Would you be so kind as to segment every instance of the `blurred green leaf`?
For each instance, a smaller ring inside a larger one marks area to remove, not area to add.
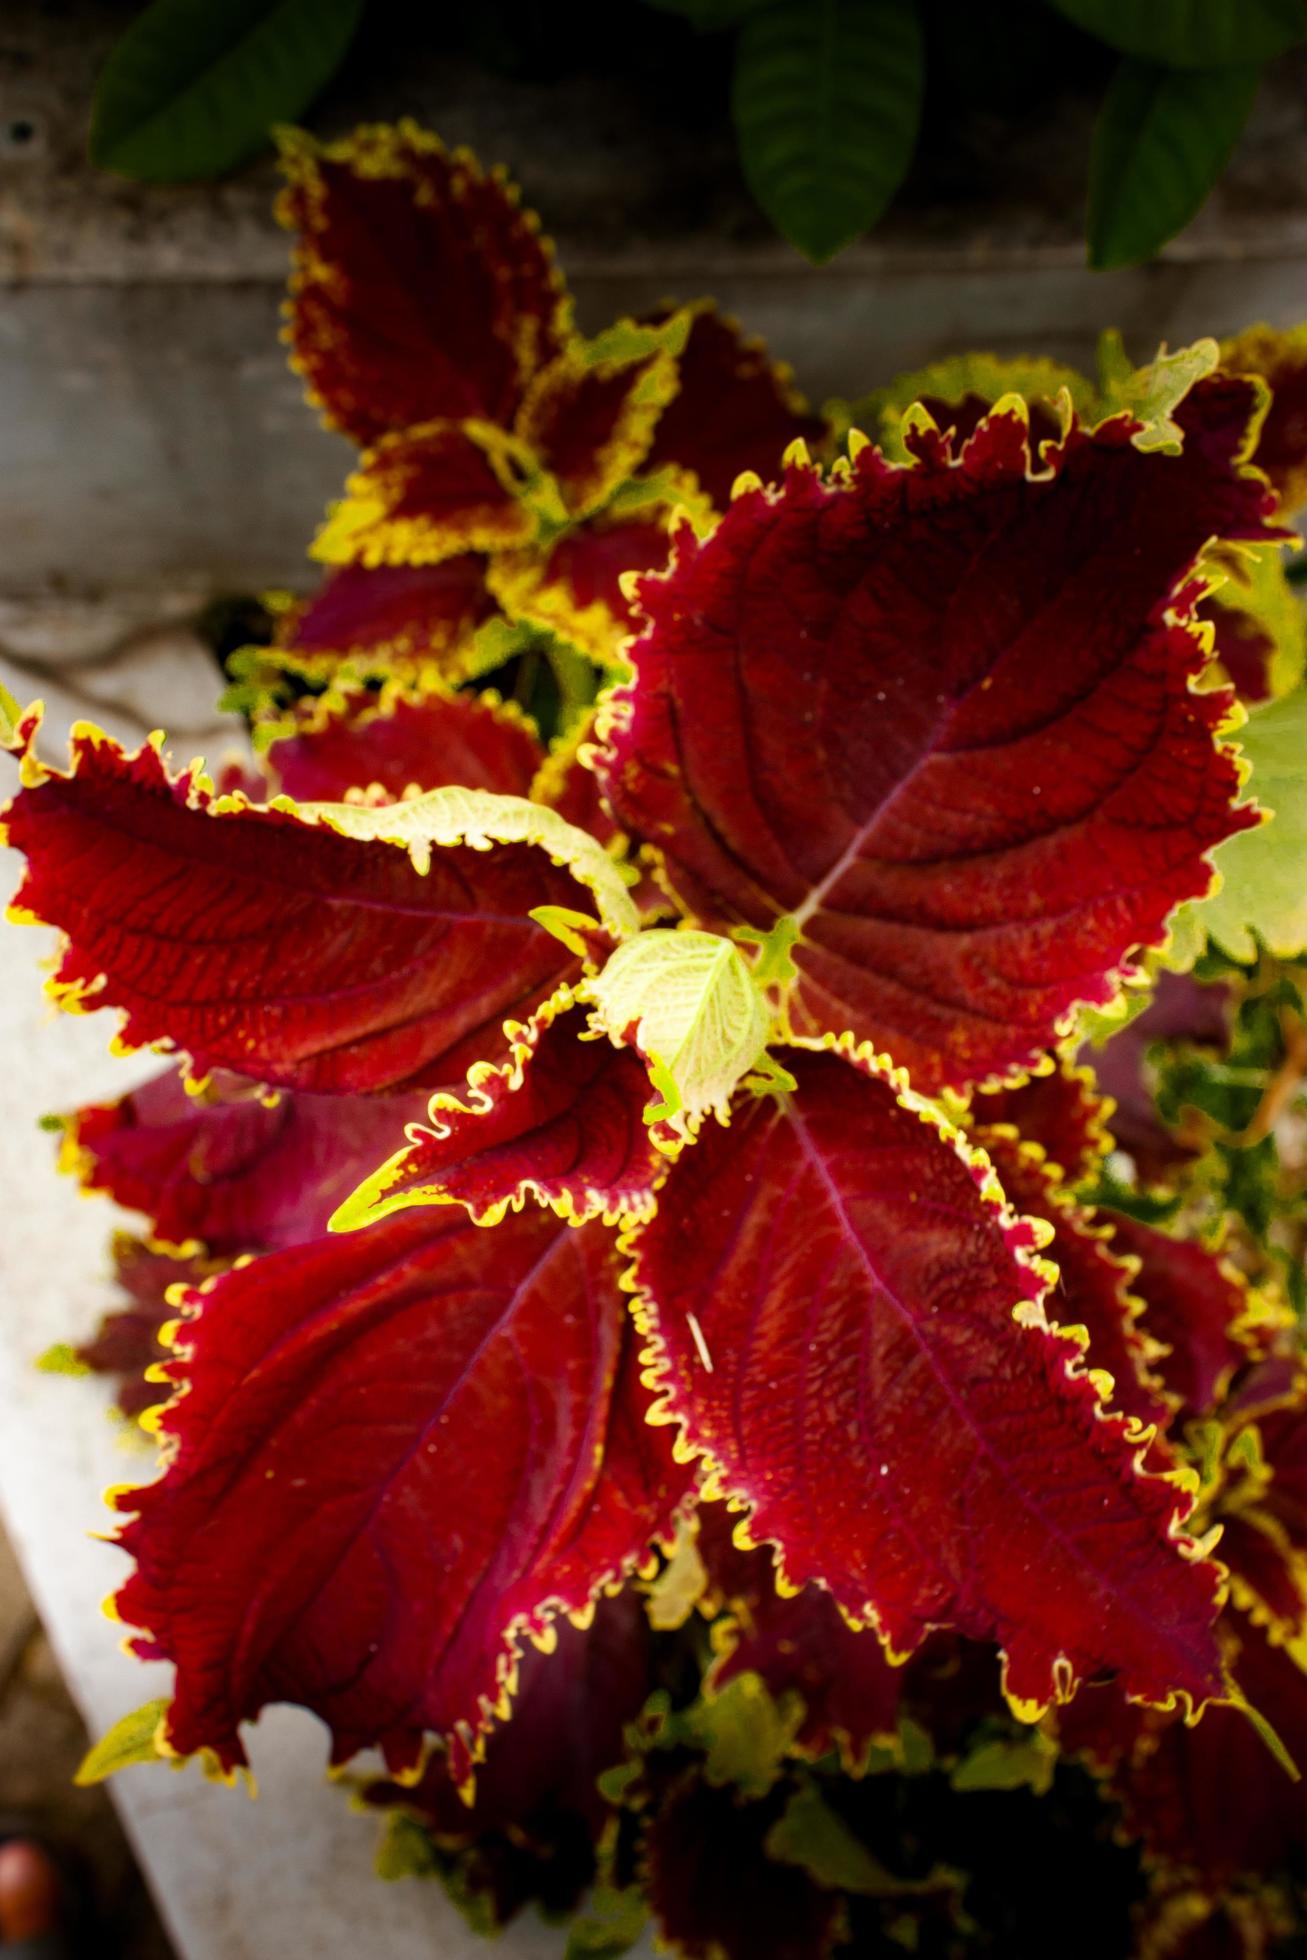
[[[1205,72],[1179,72],[1129,58],[1120,65],[1100,110],[1091,151],[1088,215],[1089,264],[1097,269],[1110,269],[1147,259],[1196,215],[1225,164],[1251,109],[1260,74],[1255,66]]]
[[[921,29],[913,0],[783,0],[744,21],[737,46],[732,105],[744,174],[760,205],[787,239],[815,264],[826,262],[879,219],[907,171],[914,150],[921,111],[924,59]]]
[[[1123,53],[1171,67],[1214,69],[1262,63],[1281,53],[1307,33],[1307,11],[1302,0],[1050,0],[1057,10],[1074,24]]]
[[[365,0],[153,0],[112,50],[96,87],[89,144],[91,160],[99,167],[150,182],[185,182],[222,174],[259,151],[272,125],[299,115],[338,68],[360,20]]]

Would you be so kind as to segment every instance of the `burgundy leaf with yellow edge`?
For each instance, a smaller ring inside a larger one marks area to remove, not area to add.
[[[1307,325],[1281,331],[1264,324],[1250,327],[1221,344],[1221,366],[1232,372],[1259,375],[1269,386],[1271,397],[1253,455],[1253,462],[1267,473],[1287,512],[1297,511],[1307,500]]]
[[[451,153],[434,137],[405,121],[394,127],[364,126],[340,141],[322,146],[298,131],[282,141],[286,186],[277,208],[281,221],[298,234],[291,285],[289,331],[293,360],[329,421],[364,445],[389,432],[440,417],[479,417],[507,426],[532,374],[562,349],[571,316],[564,286],[536,221],[501,174],[485,172],[465,149]]]
[[[989,1157],[1009,1204],[1021,1215],[1040,1219],[1053,1230],[1046,1254],[1059,1273],[1044,1302],[1048,1319],[1061,1328],[1083,1327],[1088,1337],[1085,1365],[1111,1377],[1111,1391],[1100,1383],[1109,1406],[1164,1431],[1175,1410],[1159,1379],[1154,1347],[1139,1324],[1143,1307],[1130,1293],[1132,1266],[1115,1253],[1111,1225],[1071,1197],[1063,1185],[1061,1170],[1050,1162],[1039,1143],[1022,1141],[1007,1125],[970,1127],[969,1136]],[[1168,1468],[1174,1462],[1155,1445],[1148,1458],[1151,1468]],[[982,1108],[991,1098],[976,1098]]]
[[[457,1859],[459,1893],[485,1902],[494,1925],[502,1925],[533,1897],[549,1912],[569,1911],[594,1877],[594,1842],[612,1813],[598,1791],[597,1777],[623,1760],[625,1726],[637,1717],[651,1690],[650,1636],[639,1594],[629,1587],[615,1597],[598,1600],[593,1625],[584,1631],[566,1621],[557,1624],[557,1647],[548,1655],[530,1647],[522,1654],[511,1722],[490,1733],[470,1804],[457,1786],[445,1752],[434,1752],[416,1785],[379,1781],[363,1788],[364,1801],[381,1808],[402,1810],[429,1831],[444,1856]]]
[[[574,1228],[535,1208],[484,1233],[456,1206],[397,1217],[365,1233],[316,1241],[240,1267],[198,1297],[171,1372],[187,1386],[162,1421],[171,1457],[158,1483],[118,1494],[122,1543],[137,1565],[116,1603],[141,1653],[171,1660],[178,1671],[166,1735],[178,1754],[210,1746],[228,1768],[245,1760],[238,1729],[270,1701],[293,1700],[316,1711],[331,1730],[333,1761],[378,1743],[393,1770],[416,1763],[427,1729],[448,1737],[459,1782],[512,1686],[514,1645],[527,1634],[546,1640],[556,1613],[586,1613],[599,1587],[630,1569],[666,1518],[654,1504],[642,1513],[629,1472],[620,1474],[611,1506],[604,1462],[628,1317],[603,1228]]]
[[[72,1350],[76,1362],[96,1373],[111,1375],[118,1379],[117,1407],[128,1418],[136,1418],[167,1399],[170,1391],[146,1375],[168,1356],[159,1338],[161,1329],[176,1318],[177,1310],[168,1297],[173,1287],[194,1287],[221,1270],[226,1261],[206,1258],[199,1248],[171,1245],[118,1232],[111,1241],[114,1277],[131,1304],[106,1313],[92,1338]]]
[[[783,1595],[778,1589],[775,1556],[767,1547],[742,1552],[731,1540],[732,1518],[723,1505],[709,1503],[699,1506],[699,1548],[713,1593],[721,1595],[727,1608],[711,1628],[715,1659],[704,1685],[716,1690],[747,1671],[759,1676],[774,1701],[795,1692],[803,1699],[803,1718],[795,1739],[800,1751],[817,1758],[837,1749],[850,1767],[861,1763],[871,1742],[891,1740],[896,1734],[905,1688],[905,1671],[892,1665],[872,1631],[852,1629],[829,1592],[813,1584]]]
[[[965,1120],[967,1128],[1008,1126],[1024,1140],[1038,1143],[1051,1164],[1059,1169],[1068,1185],[1076,1185],[1096,1174],[1113,1141],[1108,1132],[1108,1109],[1088,1069],[1062,1061],[1042,1072],[1035,1072],[1017,1086],[976,1093]]]
[[[453,678],[460,677],[466,666],[467,649],[475,630],[498,610],[486,585],[484,557],[468,552],[433,564],[390,566],[343,565],[330,571],[316,594],[292,611],[280,624],[279,645],[308,659],[321,656],[387,667],[429,661]]]
[[[125,1208],[146,1214],[154,1232],[167,1241],[198,1240],[214,1253],[239,1253],[280,1248],[323,1235],[334,1210],[426,1107],[426,1095],[335,1097],[284,1091],[268,1094],[249,1081],[220,1072],[211,1077],[200,1096],[186,1093],[181,1072],[173,1067],[111,1104],[84,1107],[69,1122],[61,1158],[89,1190],[103,1191]]]
[[[451,784],[526,797],[546,757],[534,728],[520,712],[485,694],[453,694],[434,689],[405,692],[392,683],[379,694],[360,689],[339,689],[301,702],[278,724],[265,756],[282,792],[300,801],[341,801],[351,789],[365,791],[379,786],[390,799]]]
[[[1161,1346],[1154,1368],[1188,1415],[1211,1413],[1221,1402],[1235,1373],[1262,1352],[1275,1317],[1267,1304],[1254,1295],[1233,1266],[1197,1242],[1181,1240],[1156,1227],[1128,1217],[1112,1214],[1114,1249],[1139,1263],[1130,1289],[1146,1303],[1141,1325],[1145,1333]]]
[[[636,614],[623,584],[627,574],[663,570],[668,560],[669,536],[664,522],[649,516],[611,518],[601,514],[586,524],[563,534],[547,553],[504,554],[496,563],[489,578],[497,599],[506,613],[554,631],[595,658],[606,662],[613,657],[618,636],[633,629]]]
[[[1255,393],[1250,382],[1202,381],[1175,412],[1186,433],[1182,455],[1136,449],[1127,417],[1070,436],[1032,475],[1022,414],[996,410],[956,459],[941,438],[918,434],[915,464],[891,468],[870,448],[829,485],[808,469],[791,469],[779,494],[747,493],[701,545],[680,529],[671,573],[638,587],[649,627],[629,648],[637,679],[613,697],[598,771],[621,827],[658,849],[672,887],[702,923],[768,930],[786,914],[799,926],[792,1019],[799,1032],[853,1032],[888,1048],[922,1089],[966,1085],[1035,1061],[1077,1001],[1106,1002],[1131,947],[1159,939],[1172,907],[1210,884],[1209,849],[1256,819],[1239,808],[1236,763],[1215,741],[1230,698],[1191,690],[1204,658],[1198,637],[1168,619],[1190,606],[1186,575],[1210,537],[1265,538],[1271,509],[1264,484],[1239,464]]]
[[[523,494],[529,487],[536,463],[523,446],[488,422],[435,420],[381,438],[362,458],[358,470],[349,478],[343,499],[333,506],[311,549],[314,556],[329,563],[373,568],[434,565],[465,554],[510,549],[534,539],[538,522]]]
[[[598,508],[625,479],[633,475],[647,454],[655,426],[678,387],[677,354],[684,343],[688,321],[679,313],[655,328],[621,320],[593,342],[575,341],[531,383],[515,425],[516,434],[528,444],[557,483],[565,510],[572,519],[582,519]]]
[[[587,1035],[587,1018],[564,994],[541,1009],[530,1024],[515,1029],[510,1059],[503,1065],[479,1064],[471,1071],[466,1090],[439,1094],[431,1101],[426,1121],[410,1125],[408,1145],[368,1177],[336,1213],[335,1229],[352,1229],[413,1205],[461,1201],[482,1224],[492,1224],[530,1200],[550,1205],[566,1218],[602,1217],[610,1223],[648,1214],[676,1135],[667,1123],[648,1124],[644,1112],[655,1100],[644,1063],[635,1049]]]
[[[1072,1344],[1049,1330],[1040,1302],[1045,1281],[1031,1259],[1040,1238],[981,1187],[983,1172],[890,1077],[861,1055],[789,1046],[777,1052],[797,1084],[795,1094],[741,1103],[728,1130],[709,1125],[671,1175],[654,1219],[635,1236],[638,1282],[650,1339],[651,1378],[689,1446],[704,1453],[715,1488],[750,1506],[749,1533],[778,1545],[789,1583],[822,1582],[851,1617],[874,1624],[892,1651],[910,1653],[936,1623],[1004,1647],[1006,1692],[1020,1710],[1031,1713],[1103,1669],[1116,1671],[1130,1695],[1163,1703],[1176,1694],[1198,1704],[1224,1691],[1213,1633],[1218,1577],[1179,1529],[1192,1501],[1182,1485],[1141,1471],[1124,1417],[1106,1414]]]
[[[824,419],[811,413],[793,387],[788,368],[771,361],[762,342],[744,334],[737,323],[705,300],[692,307],[688,338],[679,358],[679,388],[659,418],[644,466],[649,471],[668,466],[689,470],[717,509],[726,509],[735,480],[750,471],[768,482],[780,476],[783,453],[796,440],[817,444],[827,432]],[[650,316],[659,322],[667,317],[666,312]]]
[[[171,779],[152,743],[128,756],[106,737],[75,730],[70,774],[51,773],[26,750],[24,787],[7,814],[8,840],[27,854],[28,868],[16,901],[20,915],[58,926],[68,939],[53,985],[66,1004],[116,1006],[125,1014],[120,1039],[130,1046],[166,1041],[188,1052],[198,1073],[223,1066],[277,1085],[341,1092],[455,1082],[477,1058],[501,1051],[503,1018],[527,1015],[577,968],[576,958],[527,916],[539,904],[590,914],[595,890],[526,838],[553,819],[552,849],[588,848],[588,876],[603,886],[618,876],[600,849],[547,812],[504,798],[520,841],[477,846],[454,837],[481,838],[478,792],[436,790],[430,802],[394,805],[394,822],[411,820],[410,847],[385,841],[392,812],[358,810],[359,835],[341,835],[347,806],[328,806],[332,821],[311,821],[308,812],[245,807],[240,798],[216,800],[192,768]],[[30,743],[36,723],[28,717],[18,739]]]

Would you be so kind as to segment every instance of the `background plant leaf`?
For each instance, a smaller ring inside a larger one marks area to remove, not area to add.
[[[1099,113],[1091,152],[1087,226],[1090,264],[1097,269],[1110,269],[1147,259],[1197,214],[1225,164],[1251,108],[1260,75],[1256,66],[1186,73],[1128,57],[1118,68]]]
[[[1051,0],[1051,4],[1071,22],[1123,53],[1170,66],[1192,69],[1225,68],[1266,61],[1283,52],[1307,31],[1307,14],[1301,0]]]
[[[816,264],[826,262],[879,219],[908,169],[916,141],[923,85],[923,43],[913,0],[784,0],[744,21],[737,46],[732,105],[744,174],[758,202],[788,240]]]
[[[113,49],[99,79],[93,106],[89,148],[93,164],[147,182],[184,182],[223,174],[259,150],[272,124],[298,116],[339,66],[362,16],[363,0],[174,0],[153,0]]]

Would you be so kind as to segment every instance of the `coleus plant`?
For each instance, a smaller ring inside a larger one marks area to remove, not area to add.
[[[105,1744],[91,1771],[145,1752],[242,1770],[245,1726],[275,1700],[316,1712],[336,1766],[379,1748],[363,1793],[392,1816],[385,1868],[439,1871],[483,1922],[534,1898],[566,1911],[599,1879],[575,1952],[620,1952],[649,1911],[681,1952],[797,1956],[884,1940],[931,1953],[1031,1950],[998,1876],[1009,1831],[966,1806],[1021,1795],[1023,1841],[1102,1895],[1094,1951],[1186,1952],[1265,1949],[1297,1911],[1283,1874],[1307,1842],[1291,1759],[1307,1749],[1304,1372],[1286,1294],[1293,1193],[1258,1224],[1144,1092],[1145,1047],[1129,1048],[1153,1155],[1112,1152],[1111,1108],[1069,1053],[1089,1021],[1121,1041],[1162,960],[1247,992],[1260,1088],[1251,1111],[1222,1109],[1226,1149],[1262,1144],[1293,1106],[1302,1063],[1293,899],[1267,838],[1294,837],[1292,798],[1261,828],[1232,734],[1270,780],[1301,713],[1284,591],[1264,602],[1302,471],[1297,342],[1202,343],[1134,375],[1109,344],[1100,381],[979,362],[913,379],[850,416],[813,417],[740,329],[700,301],[580,339],[550,250],[504,180],[406,125],[325,147],[287,138],[292,354],[322,412],[365,450],[316,547],[329,576],[240,667],[260,759],[208,774],[78,727],[67,772],[37,756],[38,709],[9,715],[22,781],[6,830],[28,861],[16,912],[65,936],[52,991],[66,1006],[116,1008],[119,1046],[177,1053],[166,1072],[65,1124],[67,1164],[150,1223],[116,1250],[131,1304],[82,1353],[121,1372],[164,1454],[157,1481],[112,1496],[132,1572],[114,1603],[136,1652],[174,1664],[175,1692]],[[552,739],[487,682],[544,659],[556,678]],[[1153,1860],[1151,1885],[1108,1839],[1086,1761]],[[1221,1067],[1193,1053],[1180,1127],[1213,1103]],[[1217,897],[1211,859],[1258,848]],[[1240,1766],[1241,1830],[1225,1827],[1228,1761]]]

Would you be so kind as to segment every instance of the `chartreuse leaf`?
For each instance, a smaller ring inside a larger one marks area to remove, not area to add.
[[[707,932],[654,930],[626,940],[582,991],[593,1008],[592,1018],[615,1042],[632,1037],[649,1066],[650,1078],[664,1100],[647,1112],[647,1121],[692,1120],[712,1109],[726,1120],[733,1090],[752,1069],[765,1069],[770,1017],[766,1002],[739,948],[723,937]]]
[[[1051,1784],[1058,1754],[1056,1745],[1039,1730],[1031,1730],[1021,1737],[992,1737],[978,1741],[956,1765],[951,1776],[952,1787],[959,1792],[1010,1790],[1029,1787],[1037,1795],[1045,1795]]]
[[[486,851],[498,844],[524,843],[538,846],[558,864],[564,865],[594,893],[603,923],[619,936],[638,930],[638,917],[618,867],[604,848],[588,833],[568,823],[558,812],[525,798],[449,785],[415,798],[379,807],[340,803],[307,803],[296,806],[296,815],[362,841],[383,841],[406,849],[416,870],[424,876],[431,866],[433,849],[459,844]]]
[[[99,167],[153,182],[183,182],[222,174],[259,150],[273,124],[297,117],[338,68],[362,16],[363,0],[162,0],[153,0],[112,50],[96,89],[89,143],[91,160]]]
[[[1288,578],[1284,548],[1278,545],[1225,551],[1216,546],[1204,561],[1204,570],[1220,573],[1223,581],[1213,594],[1219,606],[1241,616],[1247,629],[1263,636],[1269,648],[1265,673],[1265,691],[1270,698],[1281,698],[1302,683],[1307,662],[1307,614],[1300,596]],[[1216,650],[1218,657],[1222,657],[1222,636],[1218,629]]]
[[[167,1697],[148,1702],[121,1717],[87,1753],[75,1775],[74,1782],[83,1787],[102,1782],[120,1770],[135,1764],[168,1760],[168,1753],[159,1746],[159,1731],[169,1706]]]
[[[805,1780],[792,1796],[783,1813],[767,1835],[766,1848],[769,1856],[777,1861],[802,1867],[821,1887],[881,1899],[928,1894],[961,1886],[959,1878],[939,1867],[924,1879],[910,1880],[896,1876],[876,1858],[824,1798],[816,1781]]]
[[[1301,0],[1052,0],[1052,4],[1076,25],[1126,54],[1178,68],[1221,69],[1271,59],[1300,39],[1307,27]]]
[[[879,219],[907,171],[916,141],[923,86],[922,32],[914,0],[783,0],[745,19],[737,46],[732,105],[744,174],[757,200],[785,237],[816,264],[826,262]]]
[[[648,1909],[640,1886],[634,1885],[621,1889],[601,1884],[594,1889],[586,1908],[571,1924],[564,1960],[614,1960],[628,1951],[643,1931],[648,1918]]]
[[[1136,370],[1126,355],[1119,333],[1109,329],[1100,339],[1098,354],[1102,391],[1096,412],[1106,416],[1127,409],[1143,426],[1132,438],[1134,446],[1145,452],[1155,450],[1177,455],[1182,448],[1183,433],[1172,414],[1196,383],[1216,370],[1221,355],[1216,341],[1206,337],[1171,354],[1161,350],[1153,361]]]
[[[1176,936],[1189,948],[1192,928],[1199,928],[1225,952],[1242,963],[1256,960],[1259,940],[1277,958],[1297,958],[1307,947],[1307,706],[1307,689],[1301,689],[1254,712],[1236,737],[1252,772],[1245,790],[1274,815],[1268,823],[1230,838],[1213,855],[1222,880],[1220,890],[1184,908],[1176,923]]]
[[[1128,57],[1119,67],[1100,110],[1091,150],[1087,228],[1090,266],[1107,270],[1147,259],[1194,218],[1224,166],[1252,106],[1260,71],[1254,64],[1213,71],[1180,72]]]
[[[419,1823],[402,1810],[396,1809],[387,1814],[374,1859],[374,1870],[378,1878],[390,1882],[408,1878],[432,1876],[439,1870],[439,1863],[431,1839]]]

